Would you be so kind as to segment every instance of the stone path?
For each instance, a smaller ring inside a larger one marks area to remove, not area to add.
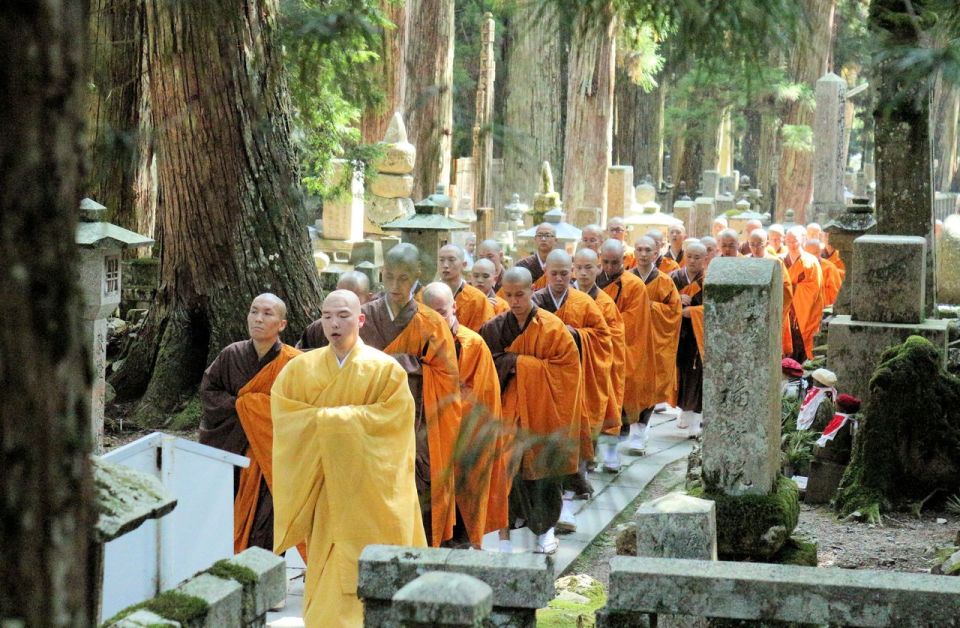
[[[556,573],[558,577],[593,541],[626,506],[632,502],[663,467],[689,454],[693,441],[686,438],[686,431],[676,428],[677,410],[653,416],[647,455],[642,457],[624,455],[624,444],[621,448],[623,466],[619,474],[590,473],[590,481],[596,492],[591,500],[582,502],[577,513],[577,533],[560,535],[560,548],[554,556]],[[281,611],[268,613],[267,625],[274,628],[287,628],[302,627],[303,581],[303,566],[296,552],[289,552],[287,556],[288,566],[288,592],[286,605]],[[512,537],[514,552],[531,551],[535,545],[535,536],[525,529],[513,531]],[[483,548],[495,550],[498,546],[498,538],[495,532],[484,537]]]

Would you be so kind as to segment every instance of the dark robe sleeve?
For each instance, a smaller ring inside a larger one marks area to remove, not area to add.
[[[296,345],[296,348],[301,350],[306,351],[327,346],[328,342],[322,330],[322,325],[320,320],[316,320],[307,326]]]
[[[512,313],[505,312],[490,320],[481,327],[480,334],[490,349],[497,372],[501,387],[501,391],[505,390],[510,380],[516,373],[517,354],[506,350],[523,331]],[[524,328],[534,319],[536,312],[535,305],[525,324]]]
[[[204,372],[199,392],[203,412],[199,433],[199,443],[208,445],[237,454],[243,455],[248,445],[247,439],[236,413],[236,393],[229,381],[230,359],[233,347],[227,347]]]

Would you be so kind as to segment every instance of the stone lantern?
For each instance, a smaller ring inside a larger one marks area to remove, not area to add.
[[[416,246],[420,252],[422,270],[421,283],[427,283],[433,280],[436,273],[437,257],[439,249],[450,242],[452,231],[470,229],[467,225],[448,216],[452,203],[450,198],[446,195],[444,186],[438,185],[436,192],[414,205],[415,212],[413,216],[382,224],[383,229],[400,230],[401,240]]]
[[[504,214],[510,226],[520,229],[524,228],[524,217],[530,210],[528,205],[521,202],[519,194],[516,193],[512,195],[511,202],[504,207]]]
[[[104,416],[107,331],[107,317],[118,308],[121,298],[121,253],[123,249],[149,246],[153,244],[153,240],[113,224],[103,221],[103,212],[107,208],[86,197],[80,204],[80,219],[76,233],[76,243],[80,249],[80,283],[83,299],[82,317],[85,337],[90,344],[93,378],[89,401],[93,434],[95,441],[95,453],[102,451]]]
[[[846,280],[842,285],[833,307],[834,314],[850,314],[850,290],[849,286],[855,264],[853,252],[853,242],[859,237],[873,231],[877,225],[869,198],[863,197],[856,197],[843,211],[824,226],[824,230],[828,235],[829,244],[839,252],[840,258],[844,263],[846,268]]]

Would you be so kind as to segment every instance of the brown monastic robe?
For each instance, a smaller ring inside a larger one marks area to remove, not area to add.
[[[691,305],[683,309],[691,309],[691,318],[682,317],[677,354],[677,393],[673,404],[685,411],[702,413],[703,361],[703,319],[702,315],[703,297],[703,274],[690,278],[684,268],[671,273],[671,278],[680,294],[688,294],[691,298]],[[699,308],[699,316],[694,317],[695,308]]]

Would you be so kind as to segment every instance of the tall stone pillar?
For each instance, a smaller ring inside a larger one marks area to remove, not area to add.
[[[814,149],[813,172],[814,180],[813,199],[813,217],[822,222],[834,218],[845,210],[844,188],[844,176],[846,167],[845,122],[845,104],[846,82],[839,76],[831,72],[817,80],[815,91],[816,108],[814,126]]]
[[[614,217],[622,218],[629,215],[632,209],[634,196],[633,175],[633,167],[629,165],[617,165],[608,168],[607,183],[608,188],[607,207],[607,220]]]

